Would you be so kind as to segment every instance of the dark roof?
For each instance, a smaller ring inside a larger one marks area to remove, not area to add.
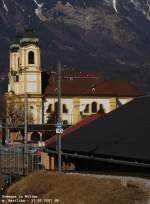
[[[26,28],[24,34],[23,38],[24,37],[31,38],[36,38],[37,37],[35,32],[32,28],[28,27],[30,28]]]
[[[83,126],[73,129],[73,131],[65,130],[64,133],[65,136],[62,136],[62,149],[64,152],[81,153],[87,155],[106,156],[123,158],[147,160],[150,161],[150,108],[150,96],[137,98],[125,105],[109,113],[97,118],[89,123]],[[46,147],[54,150],[56,146],[55,137],[52,138],[46,142]]]
[[[39,46],[39,40],[37,36],[36,35],[36,34],[32,28],[28,27],[29,28],[25,29],[25,31],[22,37],[21,39],[20,37],[20,46],[26,46],[30,44],[35,44],[33,45]]]
[[[63,72],[62,75],[62,95],[65,96],[115,96],[119,96],[121,97],[132,96],[134,97],[144,95],[139,91],[138,91],[136,87],[132,85],[126,80],[106,80],[104,76],[104,75],[99,72],[79,72],[71,71],[69,72]],[[55,74],[54,76],[54,74],[50,76],[48,85],[47,86],[44,93],[45,96],[56,96],[57,92],[57,75]]]
[[[88,116],[87,117],[76,124],[72,126],[71,126],[68,128],[64,129],[64,131],[62,135],[62,139],[67,136],[69,135],[78,129],[85,126],[98,118],[102,116],[101,115],[95,114]],[[56,141],[56,136],[52,137],[48,140],[45,142],[45,144],[46,146],[52,143],[55,143]]]

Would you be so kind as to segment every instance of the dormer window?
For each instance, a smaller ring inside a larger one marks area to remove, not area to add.
[[[28,64],[34,64],[35,62],[34,56],[34,52],[32,51],[31,50],[28,54]]]

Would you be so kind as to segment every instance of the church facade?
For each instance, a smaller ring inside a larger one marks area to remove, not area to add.
[[[35,35],[32,29],[27,29],[24,35],[25,36],[20,36],[16,37],[16,41],[10,47],[10,64],[8,76],[9,81],[8,88],[8,93],[6,94],[9,104],[9,97],[12,101],[12,97],[16,102],[17,103],[24,103],[25,99],[26,96],[27,98],[28,106],[28,110],[32,113],[33,117],[33,123],[37,124],[41,124],[42,122],[42,110],[41,106],[42,102],[41,73],[42,73],[41,68],[41,56],[40,51],[39,40]]]
[[[42,72],[41,63],[41,51],[39,41],[32,29],[28,28],[25,32],[23,36],[18,36],[15,41],[10,47],[10,64],[8,76],[9,80],[8,87],[8,91],[6,94],[7,104],[11,105],[13,100],[17,104],[25,104],[25,100],[27,100],[27,112],[32,114],[32,124],[41,124],[56,123],[57,119],[57,73],[51,72],[49,74]],[[61,81],[62,88],[61,93],[61,117],[64,124],[68,125],[72,125],[93,114],[101,114],[107,113],[117,108],[120,104],[122,105],[143,94],[126,80],[108,80],[102,73],[94,71],[78,71],[62,70]],[[42,85],[46,83],[46,87]],[[20,110],[24,113],[24,109]],[[45,73],[46,78],[43,77]]]
[[[97,113],[101,114],[108,113],[122,105],[123,105],[137,97],[143,94],[136,89],[136,87],[132,85],[126,80],[107,80],[105,76],[101,72],[97,71],[67,71],[62,71],[61,81],[62,87],[61,91],[62,95],[61,103],[62,103],[61,109],[62,119],[64,123],[71,125],[75,124],[81,120],[93,114],[97,114]],[[45,110],[44,109],[45,121],[47,121],[49,113],[55,113],[57,109],[57,75],[52,73],[49,78],[49,82],[44,93],[45,98],[46,98],[44,106]]]

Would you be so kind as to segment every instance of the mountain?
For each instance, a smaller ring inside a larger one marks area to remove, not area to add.
[[[67,0],[60,0],[62,1],[52,0],[0,0],[0,54],[0,72],[3,72],[3,77],[7,73],[8,65],[9,46],[13,42],[16,30],[22,32],[28,23],[28,16],[30,15],[31,24],[41,41],[43,69],[50,69],[55,66],[57,59],[58,53],[60,54],[62,61],[64,67],[83,69],[101,69],[111,78],[127,79],[135,84],[146,93],[150,93],[150,9],[150,5],[149,0]]]

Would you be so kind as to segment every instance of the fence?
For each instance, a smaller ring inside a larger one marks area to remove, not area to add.
[[[0,173],[3,174],[14,175],[25,176],[33,172],[42,168],[41,161],[41,149],[35,144],[27,144],[27,149],[25,153],[25,151],[24,144],[8,144],[10,145],[2,146],[1,144],[0,149]]]

